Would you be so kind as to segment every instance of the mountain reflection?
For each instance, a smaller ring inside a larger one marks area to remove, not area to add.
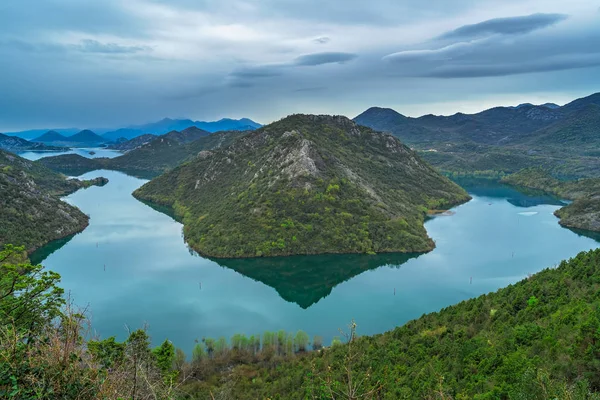
[[[52,254],[57,251],[63,247],[74,238],[78,234],[74,234],[63,238],[52,241],[36,250],[29,255],[30,262],[34,265],[39,265],[47,258]]]
[[[245,276],[274,288],[284,300],[298,304],[301,308],[306,309],[330,294],[333,288],[339,284],[369,270],[373,270],[383,266],[398,268],[409,260],[420,256],[417,254],[388,253],[390,254],[366,255],[328,255],[233,259],[211,259],[222,267],[231,269]]]
[[[524,188],[517,189],[513,187],[499,183],[493,180],[472,178],[462,178],[453,180],[472,195],[480,197],[503,198],[512,205],[525,208],[541,205],[554,205],[563,206],[566,204],[554,196],[546,194],[542,191]]]

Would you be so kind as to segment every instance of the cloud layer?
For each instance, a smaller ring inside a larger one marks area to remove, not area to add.
[[[265,123],[296,111],[354,115],[375,104],[421,113],[461,111],[469,101],[477,105],[533,96],[546,92],[550,101],[600,90],[600,15],[595,0],[503,0],[432,0],[425,6],[421,0],[333,0],[326,2],[318,0],[224,0],[219,2],[188,0],[44,0],[24,0],[0,4],[0,78],[0,131],[67,126],[88,127],[114,127],[155,120],[166,116],[205,119],[248,116]]]
[[[524,34],[553,25],[568,18],[568,15],[562,14],[547,14],[539,13],[526,16],[522,16],[503,18],[495,18],[474,24],[466,25],[445,33],[439,36],[440,39],[465,39],[474,38],[496,34],[508,35],[519,34]]]

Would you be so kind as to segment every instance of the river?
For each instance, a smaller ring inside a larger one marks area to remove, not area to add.
[[[166,215],[134,199],[130,193],[147,181],[114,171],[96,171],[82,175],[86,179],[104,175],[110,182],[105,186],[80,190],[64,199],[91,216],[89,228],[74,237],[45,246],[32,256],[33,260],[62,275],[62,285],[78,306],[87,308],[95,331],[102,337],[115,336],[121,341],[127,337],[127,327],[135,329],[146,325],[155,345],[168,338],[189,353],[195,341],[207,337],[231,336],[236,333],[258,334],[267,330],[306,331],[310,336],[321,335],[326,344],[353,319],[357,322],[359,334],[372,334],[384,332],[422,315],[514,283],[532,274],[599,245],[596,240],[561,227],[553,214],[561,202],[545,196],[529,196],[500,185],[466,185],[474,200],[452,209],[453,215],[434,217],[426,222],[427,231],[437,244],[435,251],[420,255],[340,255],[234,260],[212,260],[198,256],[187,248],[182,237],[182,225]]]

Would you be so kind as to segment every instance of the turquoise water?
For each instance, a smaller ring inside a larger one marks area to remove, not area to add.
[[[558,200],[538,195],[528,196],[508,188],[495,185],[471,186],[472,201],[454,209],[454,215],[434,217],[425,224],[437,247],[433,252],[421,255],[383,255],[377,256],[341,255],[237,260],[209,260],[189,251],[183,241],[181,224],[133,198],[130,194],[146,181],[113,171],[96,171],[82,176],[87,179],[103,175],[111,181],[107,185],[78,191],[65,199],[91,216],[89,228],[69,240],[50,245],[34,255],[48,268],[62,274],[62,284],[79,306],[89,308],[95,330],[104,337],[115,335],[120,339],[126,338],[126,326],[137,328],[147,324],[155,344],[167,338],[187,351],[202,337],[231,336],[236,333],[254,334],[269,330],[305,331],[311,335],[323,335],[326,343],[353,319],[357,322],[360,335],[387,331],[421,315],[506,286],[578,253],[600,246],[596,240],[560,227],[552,213],[560,206]]]
[[[121,155],[124,153],[117,151],[104,148],[74,148],[67,151],[32,151],[18,152],[17,154],[20,156],[28,159],[34,161],[44,157],[61,155],[68,154],[78,154],[84,157],[89,158],[98,158],[102,157],[113,158]],[[96,154],[90,154],[90,152],[94,152]]]

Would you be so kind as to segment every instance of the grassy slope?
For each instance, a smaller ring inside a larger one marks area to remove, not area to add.
[[[516,186],[541,190],[565,199],[573,200],[572,203],[562,208],[555,213],[560,219],[560,224],[567,227],[592,231],[600,232],[600,179],[592,178],[573,181],[561,181],[554,178],[546,171],[540,168],[528,168],[504,178],[503,182]]]
[[[65,177],[42,166],[7,152],[0,151],[0,245],[8,243],[19,243],[25,246],[28,251],[32,251],[50,241],[64,237],[82,230],[88,225],[88,217],[78,209],[60,200],[59,197],[71,193],[80,188],[88,186],[92,183],[65,179]]]
[[[358,339],[353,346],[354,359],[351,368],[355,382],[365,379],[363,393],[373,387],[381,387],[374,398],[383,399],[451,398],[458,399],[524,399],[531,400],[556,398],[592,399],[585,384],[593,391],[600,392],[600,250],[595,250],[562,262],[557,269],[549,269],[499,291],[448,307],[437,313],[429,314],[387,333]],[[223,392],[236,399],[282,399],[327,398],[324,381],[330,380],[338,389],[346,386],[345,358],[348,354],[348,345],[338,345],[319,353],[314,353],[294,360],[224,368],[222,372],[206,378],[200,382],[189,381],[185,389],[191,398],[209,398],[211,392],[217,399]],[[565,383],[579,382],[569,389]]]
[[[432,249],[433,245],[422,224],[427,209],[443,209],[467,200],[467,193],[436,172],[396,139],[356,125],[346,118],[338,117],[294,115],[252,133],[225,149],[205,154],[148,183],[134,193],[137,198],[173,207],[183,220],[186,239],[191,246],[201,253],[216,257],[271,256],[297,254],[383,252],[420,252]]]

